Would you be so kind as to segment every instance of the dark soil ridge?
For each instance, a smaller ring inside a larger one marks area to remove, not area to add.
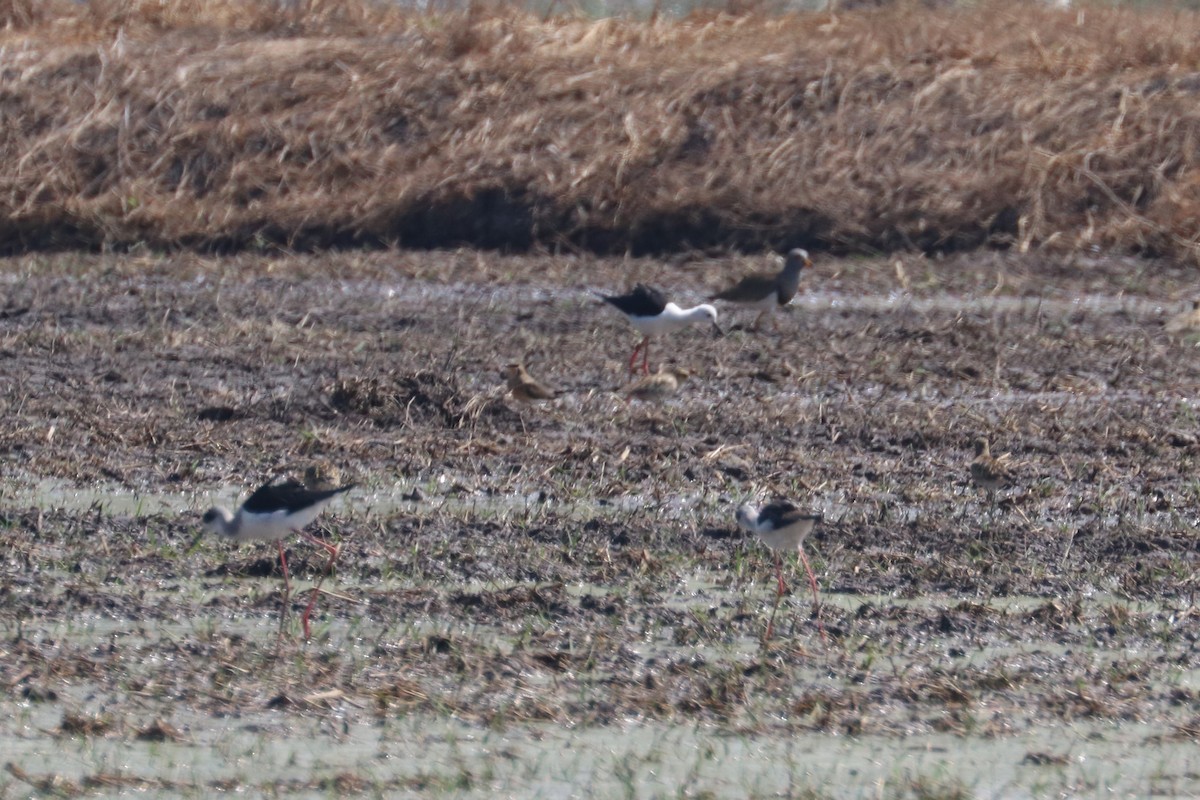
[[[934,10],[903,4],[880,10],[784,16],[694,16],[681,21],[542,21],[503,9],[435,19],[340,2],[324,13],[241,9],[213,0],[177,10],[117,3],[13,5],[0,87],[0,252],[149,246],[220,251],[281,246],[300,250],[392,244],[419,249],[463,245],[517,251],[563,248],[601,253],[784,249],[797,245],[837,251],[959,250],[983,246],[1121,250],[1193,260],[1199,229],[1196,149],[1200,16],[1090,7],[1084,12],[988,2],[972,9]]]

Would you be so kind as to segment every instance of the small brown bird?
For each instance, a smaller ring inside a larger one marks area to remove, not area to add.
[[[526,403],[532,403],[556,399],[560,392],[548,388],[530,376],[523,364],[518,362],[509,364],[502,370],[501,375],[506,381],[510,393],[514,399]]]
[[[658,372],[643,378],[635,383],[624,392],[627,399],[635,399],[647,402],[661,402],[674,394],[682,384],[690,378],[692,374],[687,368],[676,367],[666,368],[660,367]]]
[[[337,467],[331,464],[311,464],[305,469],[302,481],[305,487],[311,491],[325,491],[343,483],[341,472]]]
[[[1185,334],[1200,331],[1200,298],[1192,301],[1192,308],[1175,315],[1166,321],[1164,325],[1164,331],[1171,334]]]
[[[793,298],[798,290],[801,273],[804,268],[813,266],[808,254],[805,250],[797,248],[790,251],[787,256],[782,270],[775,274],[756,274],[745,277],[731,287],[712,296],[711,300],[723,300],[748,306],[760,311],[751,328],[756,330],[763,316],[774,309],[785,307]]]
[[[970,471],[973,482],[979,487],[987,491],[994,507],[995,501],[995,493],[1007,483],[1010,477],[1008,465],[1009,454],[1005,453],[998,457],[992,457],[987,439],[979,438],[974,443],[976,458],[971,462]]]

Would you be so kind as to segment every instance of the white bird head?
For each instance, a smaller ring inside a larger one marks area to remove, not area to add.
[[[227,525],[233,521],[234,515],[226,508],[219,505],[208,510],[202,517],[202,527],[207,531],[214,533],[223,533]]]
[[[203,516],[201,522],[201,530],[192,541],[185,552],[192,552],[206,533],[212,533],[228,535],[230,526],[233,522],[235,516],[225,507],[218,506],[209,509]]]
[[[801,248],[795,248],[788,252],[788,261],[801,264],[805,267],[811,267],[812,263],[808,252]]]
[[[716,336],[724,336],[724,331],[720,326],[718,320],[718,313],[716,308],[710,304],[702,304],[691,309],[691,313],[698,318],[702,316],[707,318],[711,321]]]
[[[753,505],[747,503],[738,507],[735,517],[738,524],[742,529],[750,533],[756,532],[759,510]]]

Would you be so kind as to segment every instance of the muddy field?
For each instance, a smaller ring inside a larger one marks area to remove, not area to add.
[[[4,262],[0,323],[2,497],[0,617],[1,795],[202,795],[234,789],[277,796],[331,796],[354,790],[453,796],[627,796],[957,797],[1190,795],[1200,790],[1200,620],[1194,610],[1199,444],[1195,340],[1167,338],[1160,325],[1193,296],[1188,274],[1160,263],[1116,259],[1057,262],[1002,255],[839,261],[820,256],[778,330],[748,331],[752,313],[721,307],[724,338],[698,327],[656,344],[650,358],[697,373],[676,398],[656,406],[621,399],[633,331],[591,293],[646,280],[671,289],[687,306],[768,259],[642,261],[500,256],[464,251],[267,258],[33,256]],[[314,527],[344,548],[305,643],[298,616],[325,559],[299,537],[288,545],[296,592],[280,625],[282,589],[274,548],[205,543],[184,552],[209,504],[234,504],[259,482],[314,466],[361,485]],[[824,643],[796,560],[771,642],[761,641],[775,591],[771,557],[732,524],[737,503],[783,496],[826,515],[808,548],[823,591]],[[976,436],[1013,455],[1015,481],[991,503],[967,478]],[[504,394],[498,371],[516,359],[566,394],[552,404],[522,408]]]

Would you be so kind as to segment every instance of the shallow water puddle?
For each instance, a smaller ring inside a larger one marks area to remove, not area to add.
[[[656,515],[665,519],[680,516],[705,502],[703,495],[682,493],[660,500],[636,494],[594,500],[574,498],[567,502],[548,501],[542,490],[505,494],[477,492],[433,493],[437,490],[445,491],[457,483],[456,476],[446,475],[436,481],[434,487],[422,486],[423,500],[412,500],[414,484],[372,485],[357,488],[327,511],[323,519],[354,513],[388,516],[398,512],[410,512],[417,516],[444,514],[482,520],[502,518],[535,518],[545,510],[565,519],[615,518],[651,508]],[[203,491],[175,492],[145,492],[117,485],[73,486],[65,482],[49,478],[23,479],[14,476],[5,488],[4,497],[8,507],[79,512],[97,510],[107,515],[137,517],[160,515],[194,517],[198,531],[202,513],[215,504],[233,508],[250,493],[246,487],[225,486]]]
[[[1026,295],[956,294],[944,292],[912,294],[900,291],[878,292],[844,292],[803,287],[791,304],[800,309],[832,309],[866,311],[909,310],[920,313],[943,311],[975,313],[994,312],[1026,315],[1080,313],[1121,314],[1158,317],[1181,309],[1160,299],[1102,293]],[[374,281],[351,281],[343,283],[341,291],[359,297],[376,296],[395,306],[423,307],[431,303],[454,306],[473,303],[475,309],[505,308],[554,304],[594,307],[600,317],[603,306],[590,289],[556,286],[452,284],[408,280],[401,283],[386,283]],[[707,296],[706,292],[679,290],[674,294],[683,302],[701,301]]]
[[[1157,741],[1166,731],[1154,725],[1073,724],[1026,730],[1007,737],[982,739],[941,734],[907,736],[850,736],[827,733],[779,735],[731,732],[697,724],[676,725],[632,720],[608,726],[575,728],[549,724],[512,724],[493,731],[447,717],[416,714],[370,721],[289,715],[254,708],[219,720],[183,709],[170,714],[168,722],[183,735],[180,741],[143,742],[130,735],[97,737],[65,736],[49,747],[44,733],[58,726],[62,713],[51,707],[16,707],[5,700],[5,759],[28,774],[77,782],[108,775],[133,784],[141,797],[205,793],[219,786],[296,797],[326,797],[337,781],[420,791],[423,796],[494,797],[496,792],[518,789],[523,797],[573,797],[585,785],[589,797],[644,797],[690,793],[748,797],[793,796],[812,789],[819,797],[860,798],[899,795],[912,788],[959,787],[978,798],[1044,797],[1051,793],[1076,797],[1141,797],[1162,793],[1184,796],[1200,791],[1200,753],[1190,741]],[[131,727],[150,723],[149,713],[144,720],[125,720]]]
[[[6,760],[30,776],[57,776],[61,781],[118,780],[140,795],[204,794],[217,786],[299,797],[325,797],[338,781],[458,797],[487,797],[519,786],[523,797],[562,797],[585,785],[593,797],[655,796],[680,792],[761,797],[816,792],[819,797],[897,796],[915,786],[963,788],[973,797],[1137,796],[1200,793],[1200,751],[1166,725],[1114,720],[1021,723],[1004,735],[973,736],[900,729],[886,735],[807,730],[774,713],[717,726],[690,721],[679,724],[633,717],[605,725],[569,725],[513,721],[488,727],[460,719],[451,705],[442,713],[391,708],[377,715],[372,696],[338,691],[336,679],[298,684],[287,665],[305,652],[321,660],[321,653],[336,653],[370,670],[379,644],[442,635],[504,655],[515,652],[514,632],[493,626],[417,618],[384,629],[369,621],[321,623],[328,637],[265,664],[268,679],[239,691],[239,669],[213,691],[244,698],[236,713],[203,711],[188,691],[175,701],[168,676],[190,649],[218,647],[228,638],[270,643],[278,631],[274,613],[208,620],[202,608],[195,619],[178,623],[145,623],[95,617],[54,624],[25,623],[21,639],[91,653],[108,669],[111,653],[139,653],[139,664],[128,666],[130,688],[114,692],[82,676],[59,686],[53,702],[33,701],[11,692],[0,698],[0,734]],[[628,642],[644,664],[701,658],[712,664],[754,665],[761,654],[757,640],[741,639],[721,644],[676,645],[667,627],[650,640]],[[990,665],[1064,658],[1071,648],[1039,640],[967,649],[951,658],[933,656],[929,664]],[[845,666],[827,659],[815,635],[807,637],[812,662],[795,664],[789,676],[805,688],[835,689],[846,682]],[[741,594],[695,578],[670,599],[671,606],[707,608]],[[848,609],[877,605],[952,607],[961,600],[947,597],[906,599],[831,595],[825,604]],[[102,735],[56,734],[67,713],[108,720],[112,728]],[[158,719],[180,732],[177,741],[147,742],[137,736]],[[1010,614],[1044,605],[1043,598],[1003,598],[989,606]],[[1083,657],[1096,663],[1135,659],[1143,654],[1093,647]],[[1009,712],[981,703],[971,713],[984,725]],[[1200,684],[1200,671],[1180,671],[1171,682],[1182,689]],[[574,586],[570,594],[604,593],[602,587]],[[791,597],[792,612],[807,608],[807,597]],[[469,583],[459,591],[507,588]],[[531,690],[548,679],[533,675],[525,681]],[[292,698],[283,708],[270,708],[280,694]],[[1100,596],[1088,604],[1114,602]],[[268,676],[282,669],[279,683]]]

